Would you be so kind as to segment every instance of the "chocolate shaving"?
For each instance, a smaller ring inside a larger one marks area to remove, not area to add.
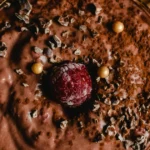
[[[79,30],[80,30],[84,32],[88,31],[87,30],[87,27],[85,25],[81,25],[80,27],[79,25]]]
[[[44,51],[40,48],[36,46],[34,48],[34,52],[38,54],[42,54],[43,52]]]
[[[49,39],[48,43],[51,49],[60,48],[62,43],[58,36],[54,35],[55,36],[50,37],[50,41]]]
[[[0,4],[0,9],[7,8],[9,8],[11,5],[11,3],[6,0],[3,0]]]
[[[60,127],[61,129],[65,129],[67,127],[68,123],[68,122],[69,121],[65,120],[60,123]]]
[[[78,12],[80,16],[81,16],[85,15],[85,11],[81,10],[78,11],[80,12]]]
[[[22,83],[22,85],[25,87],[27,87],[30,86],[26,83]]]
[[[100,109],[100,105],[97,103],[96,102],[93,106],[93,112],[95,112],[99,110]]]
[[[50,33],[50,29],[49,28],[52,24],[53,23],[52,20],[47,20],[44,18],[39,18],[39,22],[42,29],[42,31],[43,29],[45,34]]]
[[[35,24],[33,24],[28,27],[30,31],[37,35],[39,33],[39,29],[37,25]]]
[[[62,37],[64,37],[68,38],[70,33],[69,31],[63,31],[61,34]]]
[[[76,49],[74,52],[75,55],[81,55],[81,50],[80,49]]]
[[[48,40],[48,45],[49,45],[51,49],[55,49],[55,44],[53,42],[49,41]]]
[[[69,24],[69,17],[68,16],[62,17],[64,16],[60,16],[58,19],[59,24],[61,24],[63,26],[68,26]]]
[[[28,31],[28,28],[24,27],[21,27],[21,31],[24,32],[24,31]]]
[[[5,43],[0,41],[0,51],[8,50],[7,49],[6,44]]]
[[[0,51],[0,57],[6,57],[7,52],[5,51]]]
[[[57,48],[58,47],[61,47],[61,41],[58,36],[54,35],[53,38],[56,43]]]
[[[36,110],[32,110],[30,113],[31,117],[33,118],[37,118],[38,114],[38,111]]]
[[[1,31],[3,31],[10,28],[11,26],[11,24],[7,21],[3,24],[2,25]]]
[[[24,72],[20,69],[16,69],[15,72],[20,75],[24,74],[22,73]]]
[[[6,57],[7,52],[7,48],[5,43],[4,42],[0,42],[0,57]]]
[[[32,9],[32,6],[28,0],[18,0],[18,1],[20,4],[21,8],[19,12],[20,13],[15,13],[16,17],[20,20],[26,22],[24,23],[29,24],[29,16]]]

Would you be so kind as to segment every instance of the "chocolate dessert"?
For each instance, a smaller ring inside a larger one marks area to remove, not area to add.
[[[150,150],[150,11],[147,5],[137,0],[0,0],[0,104],[0,150]]]

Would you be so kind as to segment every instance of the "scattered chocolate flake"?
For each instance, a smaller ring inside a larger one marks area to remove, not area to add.
[[[115,125],[114,124],[116,123],[116,119],[113,117],[111,117],[110,120],[111,124]]]
[[[110,125],[112,126],[108,126],[106,130],[106,133],[110,136],[115,136],[116,134],[117,133],[114,125]]]
[[[110,98],[105,98],[104,103],[108,105],[111,105],[111,101]]]
[[[135,142],[133,146],[132,144],[132,148],[136,150],[141,150],[140,144],[136,143]]]
[[[38,100],[42,95],[42,91],[40,90],[36,90],[35,93],[35,100]]]
[[[95,15],[101,14],[100,13],[102,9],[103,8],[96,8]]]
[[[54,34],[53,38],[56,43],[56,47],[59,47],[57,48],[61,47],[61,41],[59,37],[55,35]]]
[[[87,18],[86,21],[89,25],[91,23],[91,19],[89,18]]]
[[[76,20],[73,18],[71,18],[70,21],[71,24],[75,22]]]
[[[34,48],[34,52],[38,54],[42,54],[43,52],[44,51],[40,48],[36,46]]]
[[[124,143],[125,148],[128,149],[134,144],[134,142],[130,140],[125,140]]]
[[[95,112],[100,109],[100,104],[97,103],[93,105],[93,110],[91,111]]]
[[[18,1],[20,4],[21,8],[19,12],[20,13],[15,13],[16,17],[20,20],[26,22],[24,23],[29,24],[29,16],[32,9],[32,6],[28,0],[18,0]]]
[[[50,33],[50,27],[52,24],[53,23],[52,20],[47,20],[43,18],[39,18],[40,25],[44,31],[45,35],[46,34]]]
[[[74,51],[74,54],[77,55],[81,55],[81,51],[82,50],[78,49]]]
[[[23,32],[24,31],[28,31],[28,28],[24,27],[21,27],[21,31]]]
[[[120,101],[116,99],[117,100],[113,100],[112,103],[112,105],[116,106],[117,105],[121,102]]]
[[[51,57],[49,60],[50,63],[57,63],[57,60],[55,59],[53,58],[55,57]]]
[[[84,125],[82,121],[79,121],[78,124],[79,127],[82,128],[84,127]]]
[[[49,38],[51,39],[48,41],[48,43],[51,49],[60,48],[62,43],[59,37],[55,35]]]
[[[113,113],[113,110],[111,109],[109,109],[108,113],[107,113],[109,117],[111,117]]]
[[[38,114],[38,110],[32,110],[30,113],[31,117],[33,118],[37,118]]]
[[[122,135],[117,133],[116,135],[117,139],[121,141],[122,142],[126,140],[122,137]]]
[[[67,127],[68,123],[68,121],[67,120],[63,120],[62,122],[61,120],[60,127],[61,129],[65,129]]]
[[[0,51],[4,51],[8,49],[7,48],[6,43],[5,43],[1,41],[0,42]]]
[[[96,64],[98,68],[99,67],[100,67],[101,64],[95,59],[92,59],[93,64]]]
[[[53,42],[49,41],[48,42],[48,43],[51,49],[55,49],[55,44]]]
[[[42,93],[43,94],[40,88],[41,84],[39,82],[36,86],[35,91],[35,98],[33,99],[38,100],[39,100],[40,97],[42,97]]]
[[[0,4],[0,9],[7,8],[9,8],[11,5],[11,3],[6,0],[3,0]]]
[[[78,14],[81,16],[85,15],[85,11],[81,10],[79,10]]]
[[[100,34],[98,32],[94,30],[90,30],[90,33],[93,38],[98,36]]]
[[[61,34],[62,37],[64,37],[68,38],[70,33],[69,31],[63,31]]]
[[[96,80],[97,83],[101,82],[100,81],[100,77],[97,77]]]
[[[17,74],[22,75],[23,73],[24,72],[20,69],[17,69],[15,70]]]
[[[58,63],[62,61],[62,58],[57,56],[58,57],[55,56],[53,57],[52,57],[49,59],[50,63]]]
[[[1,31],[3,31],[10,28],[11,26],[11,24],[7,21],[3,23],[5,24],[2,25]]]
[[[64,16],[60,16],[58,19],[58,22],[63,26],[68,26],[69,24],[69,17],[68,16],[62,17]]]
[[[16,13],[15,12],[16,17],[20,20],[26,22],[24,23],[29,24],[29,17],[27,16],[20,15]]]
[[[62,49],[68,48],[67,47],[67,45],[63,43],[62,44]]]
[[[30,86],[26,83],[22,83],[22,84],[24,87],[28,87]]]
[[[7,51],[0,51],[0,57],[6,57]]]
[[[87,26],[85,25],[81,25],[79,26],[79,30],[82,30],[80,31],[86,32],[87,30]]]

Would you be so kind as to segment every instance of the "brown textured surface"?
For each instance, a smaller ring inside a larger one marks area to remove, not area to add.
[[[1,28],[0,33],[0,40],[6,43],[7,49],[7,54],[5,58],[0,57],[0,146],[0,150],[56,150],[125,150],[123,149],[131,150],[133,149],[146,150],[150,149],[150,77],[150,17],[131,0],[80,0],[76,1],[70,0],[31,0],[32,10],[29,16],[30,23],[26,24],[18,19],[14,14],[20,10],[19,3],[14,0],[9,8],[4,9],[0,11],[0,24]],[[62,62],[67,60],[76,62],[81,61],[86,62],[93,80],[93,97],[91,101],[76,110],[65,108],[47,96],[47,87],[44,80],[47,71],[56,63],[50,63],[51,57],[44,54],[36,54],[33,47],[36,46],[42,49],[49,47],[48,41],[52,35],[56,35],[61,39],[62,45],[66,44],[66,47],[55,48],[52,52],[56,62]],[[105,80],[101,79],[99,83],[95,83],[96,79],[97,65],[93,63],[93,59],[97,60],[99,64],[107,65],[110,69],[110,76]],[[47,57],[48,62],[44,63],[44,68],[45,72],[41,75],[34,75],[30,69],[32,62],[41,61],[41,55]],[[126,29],[120,34],[115,34],[111,29],[111,24],[117,20],[123,21]],[[39,19],[42,18],[54,21],[49,28],[51,33],[44,34]],[[59,16],[66,16],[69,23],[67,27],[59,24],[58,21]],[[2,29],[3,25],[6,21],[10,22],[12,28],[6,29]],[[102,8],[99,14],[94,14],[93,9]],[[15,69],[21,69],[24,73],[20,75],[16,73]],[[87,27],[86,31],[80,31],[81,24]],[[77,49],[82,50],[79,56],[74,54]],[[40,31],[36,35],[34,31],[36,25]],[[63,37],[62,34],[67,31],[69,33],[68,37]],[[21,31],[21,27],[27,27],[29,31]],[[66,120],[69,122],[66,127],[61,124]],[[132,142],[131,146],[125,148],[128,142]],[[85,11],[83,15],[79,14],[79,10]],[[29,87],[24,87],[22,83],[27,83]],[[97,110],[92,108],[96,105],[99,107]],[[71,23],[72,17],[76,21]],[[102,22],[97,21],[102,17]],[[143,143],[141,137],[145,138]],[[37,84],[43,85],[38,87]]]

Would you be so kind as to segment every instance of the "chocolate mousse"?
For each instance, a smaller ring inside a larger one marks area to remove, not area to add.
[[[150,10],[145,4],[137,0],[33,0],[0,0],[0,87],[0,150],[150,150]]]

